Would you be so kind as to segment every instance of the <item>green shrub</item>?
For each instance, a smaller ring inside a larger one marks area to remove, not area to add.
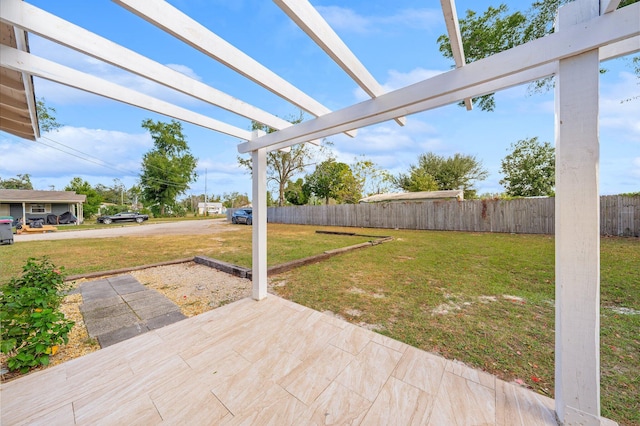
[[[75,322],[66,319],[58,309],[64,296],[64,291],[68,289],[64,282],[63,268],[56,268],[45,256],[42,259],[29,258],[23,268],[23,275],[19,278],[12,278],[10,282],[0,287],[0,328],[2,335],[0,350],[7,355],[7,367],[11,370],[20,370],[23,374],[40,365],[48,365],[50,355],[55,354],[59,345],[68,343],[68,334]]]

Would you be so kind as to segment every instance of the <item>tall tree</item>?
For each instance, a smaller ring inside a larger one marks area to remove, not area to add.
[[[129,201],[129,195],[127,190],[125,186],[120,179],[116,178],[113,181],[113,185],[110,187],[100,183],[95,185],[94,189],[102,196],[104,202],[111,203],[119,205],[123,205]]]
[[[354,176],[358,184],[360,193],[364,196],[369,196],[389,192],[393,186],[393,176],[387,171],[382,169],[372,161],[363,156],[355,161],[351,166]]]
[[[304,190],[304,181],[302,178],[298,178],[295,182],[292,180],[288,181],[287,185],[285,189],[285,197],[288,202],[294,205],[303,205],[307,204],[308,200],[308,194]]]
[[[29,190],[33,190],[33,186],[29,174],[18,174],[16,178],[11,178],[3,180],[4,179],[0,178],[0,188],[5,189],[14,189]]]
[[[167,206],[174,206],[176,202],[176,197],[182,194],[189,188],[189,184],[195,180],[197,176],[195,169],[198,161],[191,153],[182,131],[181,123],[174,120],[168,123],[147,119],[143,121],[142,127],[147,129],[150,133],[154,143],[154,148],[143,156],[142,171],[140,175],[140,185],[144,202],[151,206],[152,211],[161,216],[165,215]]]
[[[277,187],[278,198],[277,202],[278,206],[284,206],[286,199],[285,192],[287,184],[294,176],[303,172],[310,165],[316,162],[318,158],[324,155],[325,150],[324,146],[318,147],[308,144],[299,144],[291,147],[290,152],[272,151],[267,154],[267,182],[274,183]],[[277,130],[260,123],[252,121],[252,130],[260,130],[266,133],[271,133]],[[252,170],[252,162],[250,158],[246,158],[238,157],[238,163],[243,167],[250,171]],[[303,121],[304,116],[302,113],[297,117],[287,119],[293,124],[297,124]],[[324,144],[329,144],[325,140]]]
[[[418,191],[463,189],[465,198],[475,198],[476,190],[473,186],[478,181],[484,180],[488,175],[488,171],[482,167],[482,163],[473,156],[456,153],[453,157],[446,158],[430,152],[419,156],[417,165],[411,165],[408,174],[401,174],[394,179],[397,186],[406,191],[413,192]],[[435,181],[435,188],[432,186]]]
[[[394,181],[397,187],[405,191],[410,192],[435,191],[439,189],[438,184],[434,178],[429,172],[422,168],[411,165],[408,174],[401,174],[394,178]]]
[[[83,216],[85,219],[89,219],[98,212],[100,205],[103,201],[101,195],[92,187],[90,183],[78,177],[74,177],[64,189],[66,191],[75,191],[76,193],[86,195],[86,200],[83,206]]]
[[[222,197],[223,202],[223,206],[227,208],[236,208],[244,206],[249,204],[249,197],[245,194],[241,194],[237,192],[232,192],[230,193],[224,193]]]
[[[549,196],[554,195],[555,175],[555,149],[549,142],[539,143],[538,137],[520,140],[511,145],[511,152],[502,160],[500,172],[505,176],[499,183],[505,187],[507,195],[524,197],[539,196]]]
[[[135,210],[138,210],[142,208],[140,201],[142,197],[142,191],[139,185],[132,185],[134,186],[130,187],[128,191],[127,191],[129,199],[131,203],[131,207]]]
[[[558,8],[572,0],[534,0],[528,10],[511,12],[506,4],[501,4],[496,7],[490,6],[484,13],[480,14],[471,10],[467,10],[464,18],[459,19],[460,29],[466,62],[471,63],[508,49],[542,37],[554,31],[554,22]],[[474,104],[484,111],[493,111],[495,107],[495,100],[493,94],[473,98]],[[449,37],[445,34],[438,37],[439,49],[443,56],[453,59]],[[530,87],[531,91],[544,91],[553,86],[553,78],[547,78],[532,83]],[[640,0],[622,0],[619,7],[627,6]]]
[[[356,180],[349,165],[331,159],[323,162],[316,166],[314,172],[306,176],[303,188],[306,193],[325,200],[325,204],[329,204],[329,199],[333,199],[340,203],[356,203],[361,197]]]

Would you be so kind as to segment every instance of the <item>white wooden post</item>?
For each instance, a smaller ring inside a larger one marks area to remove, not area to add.
[[[264,299],[267,295],[267,214],[266,191],[266,149],[262,148],[252,152],[252,204],[253,208],[252,227],[252,278],[253,288],[252,295],[253,299],[258,300]]]
[[[600,425],[600,359],[599,336],[600,330],[599,307],[600,298],[599,169],[598,101],[599,97],[599,62],[597,49],[560,61],[556,78],[555,119],[556,138],[555,259],[556,270],[555,405],[560,424]],[[559,12],[559,30],[599,16],[599,0],[578,0],[561,8]]]

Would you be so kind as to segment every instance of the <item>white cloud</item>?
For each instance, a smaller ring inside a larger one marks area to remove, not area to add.
[[[318,6],[316,9],[332,27],[335,30],[346,30],[357,33],[365,33],[370,32],[373,28],[373,24],[372,20],[366,17],[359,15],[354,11],[350,9],[337,6]]]
[[[439,9],[417,9],[413,8],[400,10],[388,15],[368,16],[361,15],[351,9],[338,6],[318,6],[317,10],[332,27],[335,31],[341,31],[364,34],[374,32],[383,31],[393,26],[428,29],[430,27],[442,21],[442,16]]]
[[[438,70],[432,70],[420,68],[416,68],[406,73],[395,70],[388,70],[388,79],[383,85],[383,87],[387,92],[411,85],[443,73],[446,71]]]
[[[185,65],[177,64],[166,64],[166,66],[189,77],[198,81],[202,81],[202,78],[198,75],[189,67]]]
[[[393,24],[408,27],[426,29],[434,25],[441,23],[443,19],[441,9],[411,8],[406,9],[402,9],[395,14],[379,18],[380,22],[384,24]]]
[[[385,93],[417,83],[445,72],[441,70],[432,70],[420,68],[416,68],[408,72],[403,72],[391,69],[387,73],[387,78],[385,82],[381,84],[382,88]],[[362,101],[370,99],[370,98],[359,86],[354,91],[354,95],[357,101]]]
[[[206,157],[208,158],[199,158],[196,171],[198,175],[197,180],[190,185],[189,193],[198,194],[204,193],[206,187],[206,192],[210,195],[215,194],[220,196],[224,192],[230,192],[227,188],[231,187],[240,192],[245,193],[249,193],[251,189],[251,176],[245,168],[240,167],[237,161],[226,162]]]
[[[394,174],[406,171],[410,164],[414,164],[417,160],[418,155],[427,152],[442,152],[445,148],[435,127],[418,116],[413,116],[408,118],[406,126],[401,127],[394,122],[385,123],[375,126],[360,129],[357,137],[353,139],[343,137],[334,139],[335,144],[334,148],[340,161],[347,163],[352,163],[355,157],[363,155],[385,169]]]
[[[191,97],[182,94],[178,92],[129,72],[73,50],[41,38],[34,37],[30,42],[31,52],[36,55],[68,67],[104,80],[175,104],[188,105],[199,102]],[[77,89],[46,80],[38,79],[36,85],[38,97],[43,97],[47,99],[54,99],[56,103],[61,104],[93,103],[100,102],[101,98]],[[203,79],[189,67],[179,64],[167,64],[168,67],[198,81]]]
[[[601,92],[600,103],[600,126],[609,131],[614,130],[620,132],[623,138],[635,142],[640,142],[640,99],[640,81],[638,77],[628,72],[620,72],[617,79],[612,83],[603,83]]]
[[[33,142],[15,139],[5,139],[0,141],[0,149],[3,153],[3,160],[0,166],[0,175],[15,175],[19,173],[27,173],[35,177],[56,177],[72,175],[101,176],[115,177],[134,176],[139,172],[142,155],[153,145],[149,133],[131,134],[115,131],[64,126],[57,131],[47,133],[37,142]]]
[[[209,174],[215,173],[228,175],[232,175],[245,174],[247,170],[239,165],[237,162],[222,162],[208,158],[203,159],[199,159],[198,164],[197,170],[200,176],[204,176],[205,173]]]

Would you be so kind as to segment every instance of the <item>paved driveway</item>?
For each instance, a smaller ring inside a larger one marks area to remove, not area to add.
[[[227,223],[225,219],[212,219],[208,220],[179,221],[173,222],[123,226],[116,224],[104,228],[87,230],[55,232],[39,234],[26,234],[14,235],[14,241],[17,243],[26,241],[71,239],[82,238],[110,238],[124,236],[176,235],[198,235],[237,230],[238,226]]]

